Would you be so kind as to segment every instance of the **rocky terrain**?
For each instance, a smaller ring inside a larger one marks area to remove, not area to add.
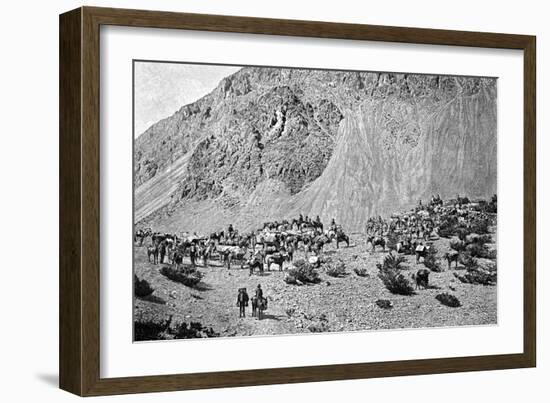
[[[244,230],[255,229],[262,222],[303,214],[320,217],[326,222],[333,218],[351,230],[361,229],[367,217],[405,209],[435,193],[445,198],[465,193],[475,198],[489,196],[496,192],[496,79],[440,76],[247,67],[221,81],[214,91],[192,104],[184,106],[172,116],[155,124],[136,139],[134,154],[135,216],[137,226],[149,226],[162,231],[197,231],[202,233],[223,228],[230,222]]]
[[[308,285],[287,285],[283,280],[285,273],[278,271],[265,272],[263,276],[256,274],[250,277],[248,269],[240,269],[239,264],[233,265],[231,270],[220,266],[218,262],[211,262],[209,266],[198,268],[204,275],[202,282],[193,288],[172,281],[160,274],[161,265],[148,264],[145,247],[135,247],[135,272],[139,278],[147,280],[155,290],[151,296],[135,299],[135,318],[139,321],[145,320],[162,321],[172,315],[174,323],[200,322],[204,326],[211,327],[221,337],[364,330],[480,325],[497,324],[497,286],[463,283],[455,275],[465,274],[465,268],[460,264],[447,270],[447,262],[441,262],[445,269],[441,272],[430,272],[429,289],[419,289],[412,295],[397,295],[389,292],[378,277],[376,263],[380,263],[387,254],[378,249],[374,253],[361,234],[352,234],[350,246],[336,250],[334,244],[328,245],[325,254],[327,258],[345,263],[346,275],[337,278],[329,276],[324,265],[319,269],[321,283]],[[240,318],[236,301],[238,287],[246,287],[251,295],[259,282],[269,302],[265,317],[262,321],[252,317],[249,306],[246,318]],[[443,305],[434,296],[446,292],[450,293],[459,299],[461,306],[456,308]],[[405,276],[410,279],[413,274],[424,265],[415,263],[415,256],[406,256]],[[441,255],[450,251],[449,239],[439,238],[434,243]],[[384,309],[377,305],[377,300],[388,300],[392,308]],[[365,276],[358,276],[353,269],[365,269]]]

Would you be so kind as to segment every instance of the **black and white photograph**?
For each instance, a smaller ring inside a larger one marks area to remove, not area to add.
[[[160,61],[136,60],[133,65],[134,101],[134,341],[216,337],[236,337],[497,324],[497,78],[365,71],[346,71],[280,67],[215,65]]]

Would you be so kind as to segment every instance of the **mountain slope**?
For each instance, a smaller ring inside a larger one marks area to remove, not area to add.
[[[232,222],[239,228],[252,229],[269,220],[287,218],[302,213],[312,216],[319,215],[325,221],[335,218],[349,229],[358,230],[369,216],[389,213],[409,206],[436,193],[448,198],[459,193],[474,197],[485,197],[496,193],[496,79],[264,68],[244,68],[221,82],[213,92],[195,103],[183,107],[171,117],[154,125],[137,139],[135,157],[136,223],[171,230],[208,231],[218,229]]]

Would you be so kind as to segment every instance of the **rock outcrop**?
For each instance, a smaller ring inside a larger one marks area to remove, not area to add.
[[[400,210],[438,193],[444,198],[462,194],[471,197],[487,197],[496,192],[497,176],[496,80],[481,78],[269,68],[244,68],[220,82],[214,91],[196,102],[183,107],[172,116],[155,124],[136,140],[135,151],[136,223],[172,230],[206,231],[220,228],[232,221],[238,228],[253,229],[265,221],[289,217],[302,213],[312,216],[319,215],[325,222],[334,217],[351,230],[361,229],[367,217]]]

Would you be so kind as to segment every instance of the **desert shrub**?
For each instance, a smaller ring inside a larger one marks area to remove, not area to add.
[[[332,263],[327,265],[326,272],[329,276],[334,277],[343,277],[347,275],[345,263],[341,261],[337,261],[339,262]]]
[[[376,305],[381,308],[384,309],[391,309],[393,306],[392,302],[390,300],[384,299],[379,299],[376,301]]]
[[[294,262],[294,267],[289,270],[285,279],[286,282],[292,284],[298,281],[302,283],[316,283],[320,282],[320,278],[318,273],[311,264],[302,259],[300,259]],[[293,280],[295,282],[288,282]]]
[[[461,241],[465,241],[467,237],[471,232],[470,230],[464,227],[461,226],[456,228],[456,234]]]
[[[452,240],[454,241],[451,241],[449,245],[450,245],[451,249],[452,249],[460,253],[466,250],[466,246],[465,242],[460,240],[456,241]]]
[[[209,328],[204,327],[200,322],[190,322],[189,326],[186,322],[185,322],[181,322],[172,332],[175,339],[180,339],[203,338],[218,337],[221,335],[214,331],[211,327]]]
[[[478,264],[476,259],[471,256],[467,254],[461,254],[459,257],[459,263],[461,263],[466,269],[467,270],[471,270],[477,268]]]
[[[151,319],[141,319],[134,321],[134,340],[137,341],[160,340],[166,339],[166,332],[171,322],[171,317],[166,320],[162,321],[158,321]]]
[[[487,218],[477,217],[473,219],[472,219],[469,225],[469,227],[472,233],[481,234],[487,234],[489,231],[489,219]]]
[[[393,294],[406,295],[413,295],[414,290],[408,279],[404,275],[400,273],[403,267],[401,266],[404,260],[403,256],[396,257],[390,254],[385,257],[382,264],[377,263],[377,267],[379,271],[378,277],[380,278],[388,290]]]
[[[475,244],[484,245],[493,241],[492,236],[489,234],[485,234],[481,235],[478,235],[471,238],[468,243],[470,244],[474,243]]]
[[[368,275],[367,269],[365,268],[355,268],[352,270],[356,273],[355,274],[361,277],[367,277]]]
[[[443,269],[437,256],[438,251],[437,250],[434,246],[431,246],[428,250],[426,255],[424,258],[423,263],[425,267],[432,271],[437,272],[441,272],[444,270]]]
[[[385,270],[387,269],[398,270],[402,270],[406,268],[403,264],[406,262],[406,258],[404,256],[398,255],[394,255],[390,253],[384,258],[382,265],[381,266],[378,262],[377,267],[380,271],[381,268]]]
[[[438,229],[438,235],[441,237],[445,238],[449,238],[456,234],[456,226],[454,225],[449,221],[443,221],[445,222],[441,223]]]
[[[485,245],[478,243],[474,243],[469,245],[468,244],[467,251],[471,257],[478,258],[492,259],[496,259],[497,255],[497,251],[493,249],[489,250]]]
[[[197,270],[192,271],[175,269],[169,266],[164,266],[159,272],[171,280],[177,282],[184,284],[185,286],[192,287],[196,286],[202,279],[202,273]]]
[[[154,290],[149,283],[149,282],[144,279],[139,279],[134,273],[134,292],[136,296],[142,298],[146,297],[150,295],[154,292]]]
[[[326,332],[330,330],[328,319],[325,314],[321,314],[316,322],[309,325],[307,328],[310,332],[317,333]]]
[[[467,270],[465,274],[459,275],[456,273],[454,273],[455,277],[459,279],[461,282],[465,283],[485,285],[496,285],[497,281],[497,267],[495,263],[494,265],[487,267],[481,267],[477,266]]]
[[[440,293],[442,294],[438,294],[435,298],[444,305],[451,307],[459,307],[462,305],[461,304],[457,297],[454,296],[448,293]]]

